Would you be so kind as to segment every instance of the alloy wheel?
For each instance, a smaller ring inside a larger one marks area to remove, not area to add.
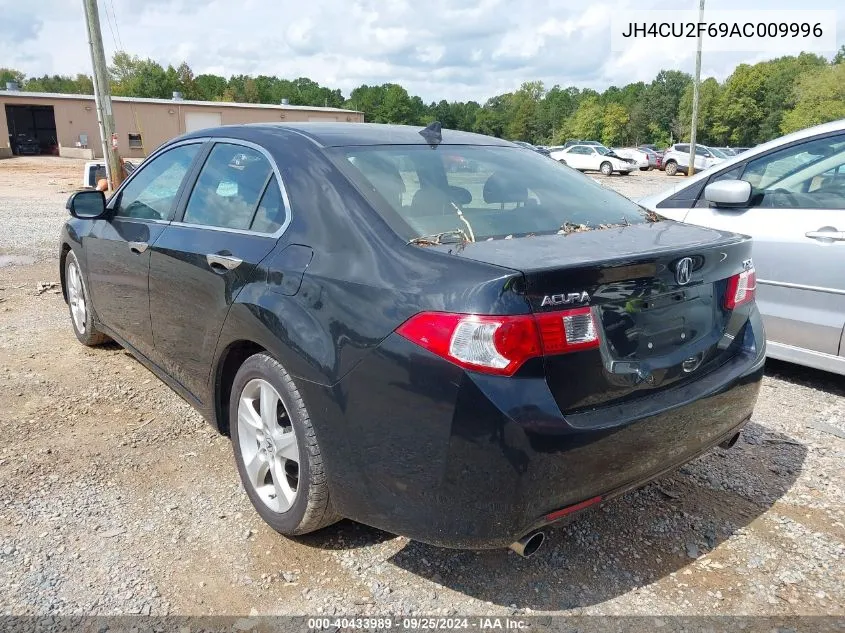
[[[79,332],[84,333],[86,328],[87,310],[84,291],[78,265],[73,261],[68,264],[67,271],[68,277],[67,284],[68,300],[70,305],[72,318],[76,327]]]
[[[238,426],[239,446],[248,482],[264,504],[273,512],[282,513],[290,509],[296,499],[299,482],[299,449],[296,434],[278,391],[264,379],[252,379],[243,387],[238,404]]]

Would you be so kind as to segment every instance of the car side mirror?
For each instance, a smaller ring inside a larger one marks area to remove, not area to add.
[[[750,183],[742,180],[721,180],[709,184],[705,187],[704,194],[706,200],[718,207],[741,207],[748,206],[751,198],[752,189]]]
[[[66,206],[72,216],[81,219],[97,219],[103,217],[106,212],[106,200],[103,192],[96,190],[82,190],[73,193],[68,200]]]

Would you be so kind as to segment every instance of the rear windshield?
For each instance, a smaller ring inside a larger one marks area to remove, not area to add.
[[[646,211],[622,196],[600,185],[590,178],[537,153],[515,147],[440,145],[434,149],[425,145],[399,146],[344,146],[336,150],[340,165],[391,227],[407,240],[454,231],[463,232],[472,241],[562,232],[571,227],[599,228],[603,225],[633,224],[650,221]]]

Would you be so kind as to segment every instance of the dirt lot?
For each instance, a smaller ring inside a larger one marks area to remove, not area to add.
[[[773,362],[769,367],[755,416],[734,449],[713,451],[661,481],[583,515],[570,525],[556,528],[538,555],[526,561],[507,551],[451,551],[427,546],[347,521],[305,538],[287,540],[261,524],[238,483],[228,440],[215,434],[193,410],[116,345],[90,350],[76,343],[61,295],[39,284],[58,282],[56,242],[67,194],[80,180],[81,161],[39,158],[0,160],[0,424],[5,431],[0,450],[0,614],[288,614],[529,614],[845,614],[845,440],[835,434],[845,429],[845,381],[840,377]],[[597,179],[634,197],[667,186],[668,176],[656,172]]]

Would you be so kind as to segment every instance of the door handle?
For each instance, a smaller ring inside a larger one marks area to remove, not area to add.
[[[237,257],[214,254],[207,254],[206,259],[209,266],[213,269],[220,271],[221,268],[230,271],[235,269],[241,264],[243,260]]]
[[[845,241],[845,232],[833,230],[820,230],[816,231],[812,231],[805,233],[805,237],[822,241]]]
[[[140,254],[144,253],[148,248],[149,244],[145,242],[129,242],[129,247],[131,251]]]

